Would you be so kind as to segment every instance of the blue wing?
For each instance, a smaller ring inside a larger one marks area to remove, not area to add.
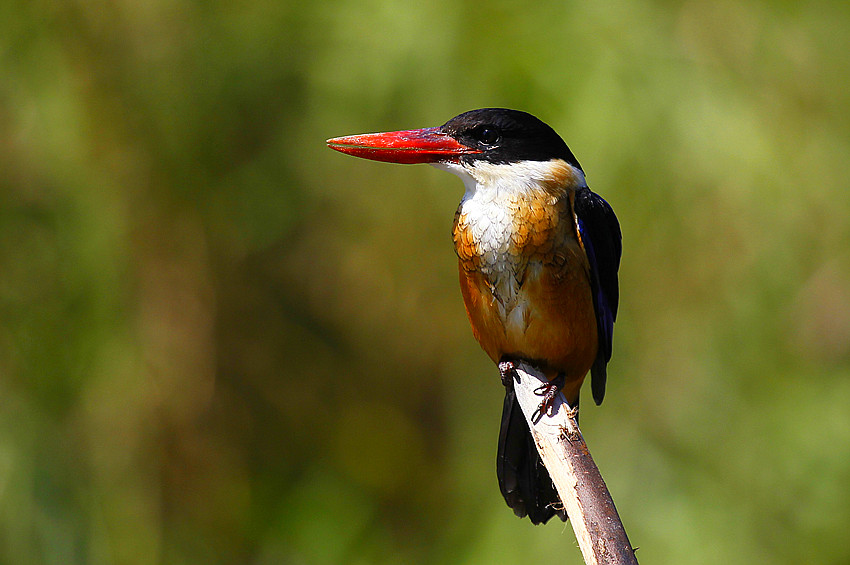
[[[576,192],[574,208],[578,223],[578,227],[590,266],[591,287],[597,322],[599,344],[597,356],[591,368],[591,387],[595,403],[600,405],[604,397],[607,374],[606,368],[612,352],[613,328],[616,317],[619,297],[618,280],[618,271],[622,249],[620,228],[617,218],[609,204],[601,197],[584,187]]]

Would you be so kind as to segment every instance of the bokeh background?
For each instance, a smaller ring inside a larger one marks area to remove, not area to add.
[[[613,204],[624,230],[621,307],[607,397],[601,408],[584,399],[583,429],[643,563],[850,563],[850,504],[850,6],[845,2],[668,1],[560,2],[211,1],[10,1],[0,9],[0,562],[14,564],[526,563],[536,560],[582,562],[570,527],[556,522],[540,528],[515,518],[501,500],[493,469],[502,393],[496,371],[471,337],[460,298],[449,232],[462,184],[433,168],[381,164],[349,158],[324,148],[324,139],[343,134],[438,125],[461,111],[484,106],[511,106],[535,113],[563,135],[586,170],[590,185]]]

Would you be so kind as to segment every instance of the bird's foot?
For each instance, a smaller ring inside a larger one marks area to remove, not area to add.
[[[565,383],[565,375],[562,373],[555,378],[547,383],[542,385],[533,391],[535,394],[543,397],[540,404],[534,414],[531,420],[535,420],[545,414],[550,416],[553,407],[555,399]]]
[[[503,360],[498,363],[498,367],[502,384],[507,388],[512,388],[514,379],[518,380],[519,378],[516,372],[516,366],[514,362],[510,360]]]

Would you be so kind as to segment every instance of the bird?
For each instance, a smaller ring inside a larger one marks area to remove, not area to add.
[[[561,390],[570,406],[578,408],[580,386],[590,372],[592,397],[598,406],[604,397],[619,299],[618,273],[623,242],[618,219],[607,201],[589,189],[582,167],[561,137],[548,125],[528,112],[503,108],[483,108],[462,113],[437,127],[339,137],[327,140],[328,147],[345,154],[378,161],[407,164],[426,163],[461,177],[465,190],[455,214],[452,235],[457,258],[461,293],[474,337],[499,370],[505,390],[497,455],[497,474],[502,496],[515,514],[539,525],[556,515],[566,522],[567,517],[549,474],[541,460],[513,389],[514,365],[521,360],[541,369],[549,383],[538,391],[544,398],[538,411],[548,411],[557,392]]]

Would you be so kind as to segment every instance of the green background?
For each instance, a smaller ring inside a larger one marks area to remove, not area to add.
[[[558,522],[537,528],[515,518],[500,498],[494,468],[502,391],[496,370],[471,337],[457,286],[449,228],[463,185],[436,169],[365,162],[326,149],[325,138],[353,133],[432,126],[473,107],[503,106],[531,111],[559,131],[583,165],[591,186],[614,205],[624,233],[620,312],[605,404],[583,403],[582,426],[642,563],[850,563],[850,70],[850,5],[845,2],[636,1],[614,2],[294,2],[262,0],[191,2],[168,0],[67,1],[11,0],[0,9],[0,562],[13,564],[460,563],[582,562],[571,528]]]

